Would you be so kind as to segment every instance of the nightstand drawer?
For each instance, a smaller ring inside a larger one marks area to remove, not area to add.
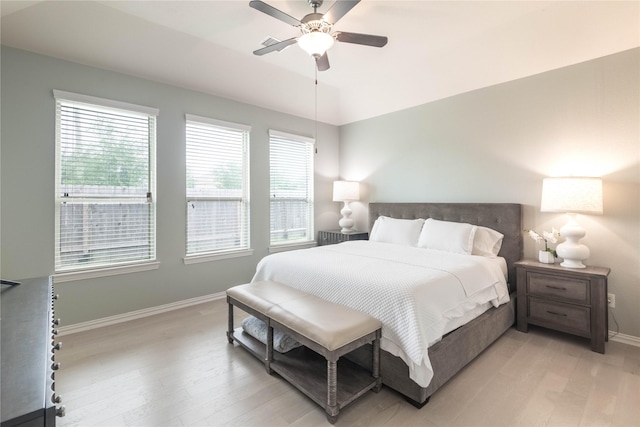
[[[601,353],[605,353],[605,343],[608,339],[607,277],[611,269],[588,266],[582,269],[573,269],[551,264],[546,264],[531,260],[522,260],[515,263],[517,275],[517,329],[522,332],[527,332],[529,324],[532,324],[590,338],[592,350]]]
[[[542,326],[551,326],[559,330],[567,331],[585,336],[590,336],[591,331],[590,316],[590,308],[566,304],[558,303],[531,297],[529,300],[529,317],[531,323],[542,323]]]
[[[590,303],[589,281],[585,279],[559,277],[558,275],[553,275],[535,272],[527,272],[527,292],[531,295],[538,295],[546,297],[551,297],[574,303],[589,305]]]

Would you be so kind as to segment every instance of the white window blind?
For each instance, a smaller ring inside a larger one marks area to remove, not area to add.
[[[314,240],[314,163],[313,159],[314,147],[314,140],[304,137],[270,130],[270,245],[276,245],[306,242]]]
[[[150,108],[58,91],[54,91],[56,102],[56,201],[55,272],[62,272],[143,262],[156,260],[155,200],[155,146],[157,110]]]
[[[186,255],[195,255],[243,250],[249,248],[249,141],[250,127],[191,115],[187,115],[186,120],[187,224]]]

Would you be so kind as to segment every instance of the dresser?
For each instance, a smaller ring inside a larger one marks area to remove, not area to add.
[[[333,230],[329,231],[318,231],[318,246],[326,245],[335,244],[347,241],[358,240],[368,240],[368,232],[361,232],[343,233],[339,230]]]
[[[587,267],[583,269],[574,269],[562,267],[558,264],[546,264],[529,260],[515,262],[517,277],[517,330],[527,333],[529,324],[536,325],[584,337],[589,338],[592,351],[605,353],[605,341],[608,341],[608,319],[607,280],[610,269],[601,267]]]
[[[50,277],[20,280],[20,285],[1,285],[1,406],[1,427],[24,426],[55,426],[56,416],[64,416],[64,406],[56,407],[56,403],[61,403],[60,397],[55,394],[55,371],[60,367],[55,361],[55,354],[61,347],[61,343],[54,342],[57,325],[60,319],[55,319],[53,287]]]

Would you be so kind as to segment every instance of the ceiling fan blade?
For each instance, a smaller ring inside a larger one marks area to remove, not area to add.
[[[341,42],[351,43],[376,47],[382,47],[386,45],[389,39],[385,36],[381,36],[364,34],[345,32],[336,32],[336,39]]]
[[[337,0],[332,6],[323,16],[323,20],[328,23],[333,25],[346,14],[355,6],[361,1],[359,0]]]
[[[293,26],[298,26],[302,23],[297,19],[279,10],[274,7],[267,4],[262,1],[258,0],[253,0],[248,4],[253,8],[264,13]]]
[[[329,70],[330,66],[327,53],[325,52],[321,57],[317,58],[316,59],[316,64],[318,71],[324,71]]]
[[[254,51],[253,53],[260,56],[274,51],[278,51],[283,49],[288,46],[296,43],[298,38],[292,38],[276,43],[270,45]]]

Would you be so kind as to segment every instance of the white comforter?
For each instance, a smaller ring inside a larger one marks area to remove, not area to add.
[[[253,281],[271,280],[280,282],[330,301],[342,304],[367,313],[383,322],[381,347],[404,360],[409,367],[410,377],[422,387],[427,387],[434,374],[428,356],[427,348],[441,339],[443,335],[489,308],[510,301],[500,259],[455,254],[434,250],[367,241],[352,241],[339,244],[273,254],[262,259],[258,265]]]

